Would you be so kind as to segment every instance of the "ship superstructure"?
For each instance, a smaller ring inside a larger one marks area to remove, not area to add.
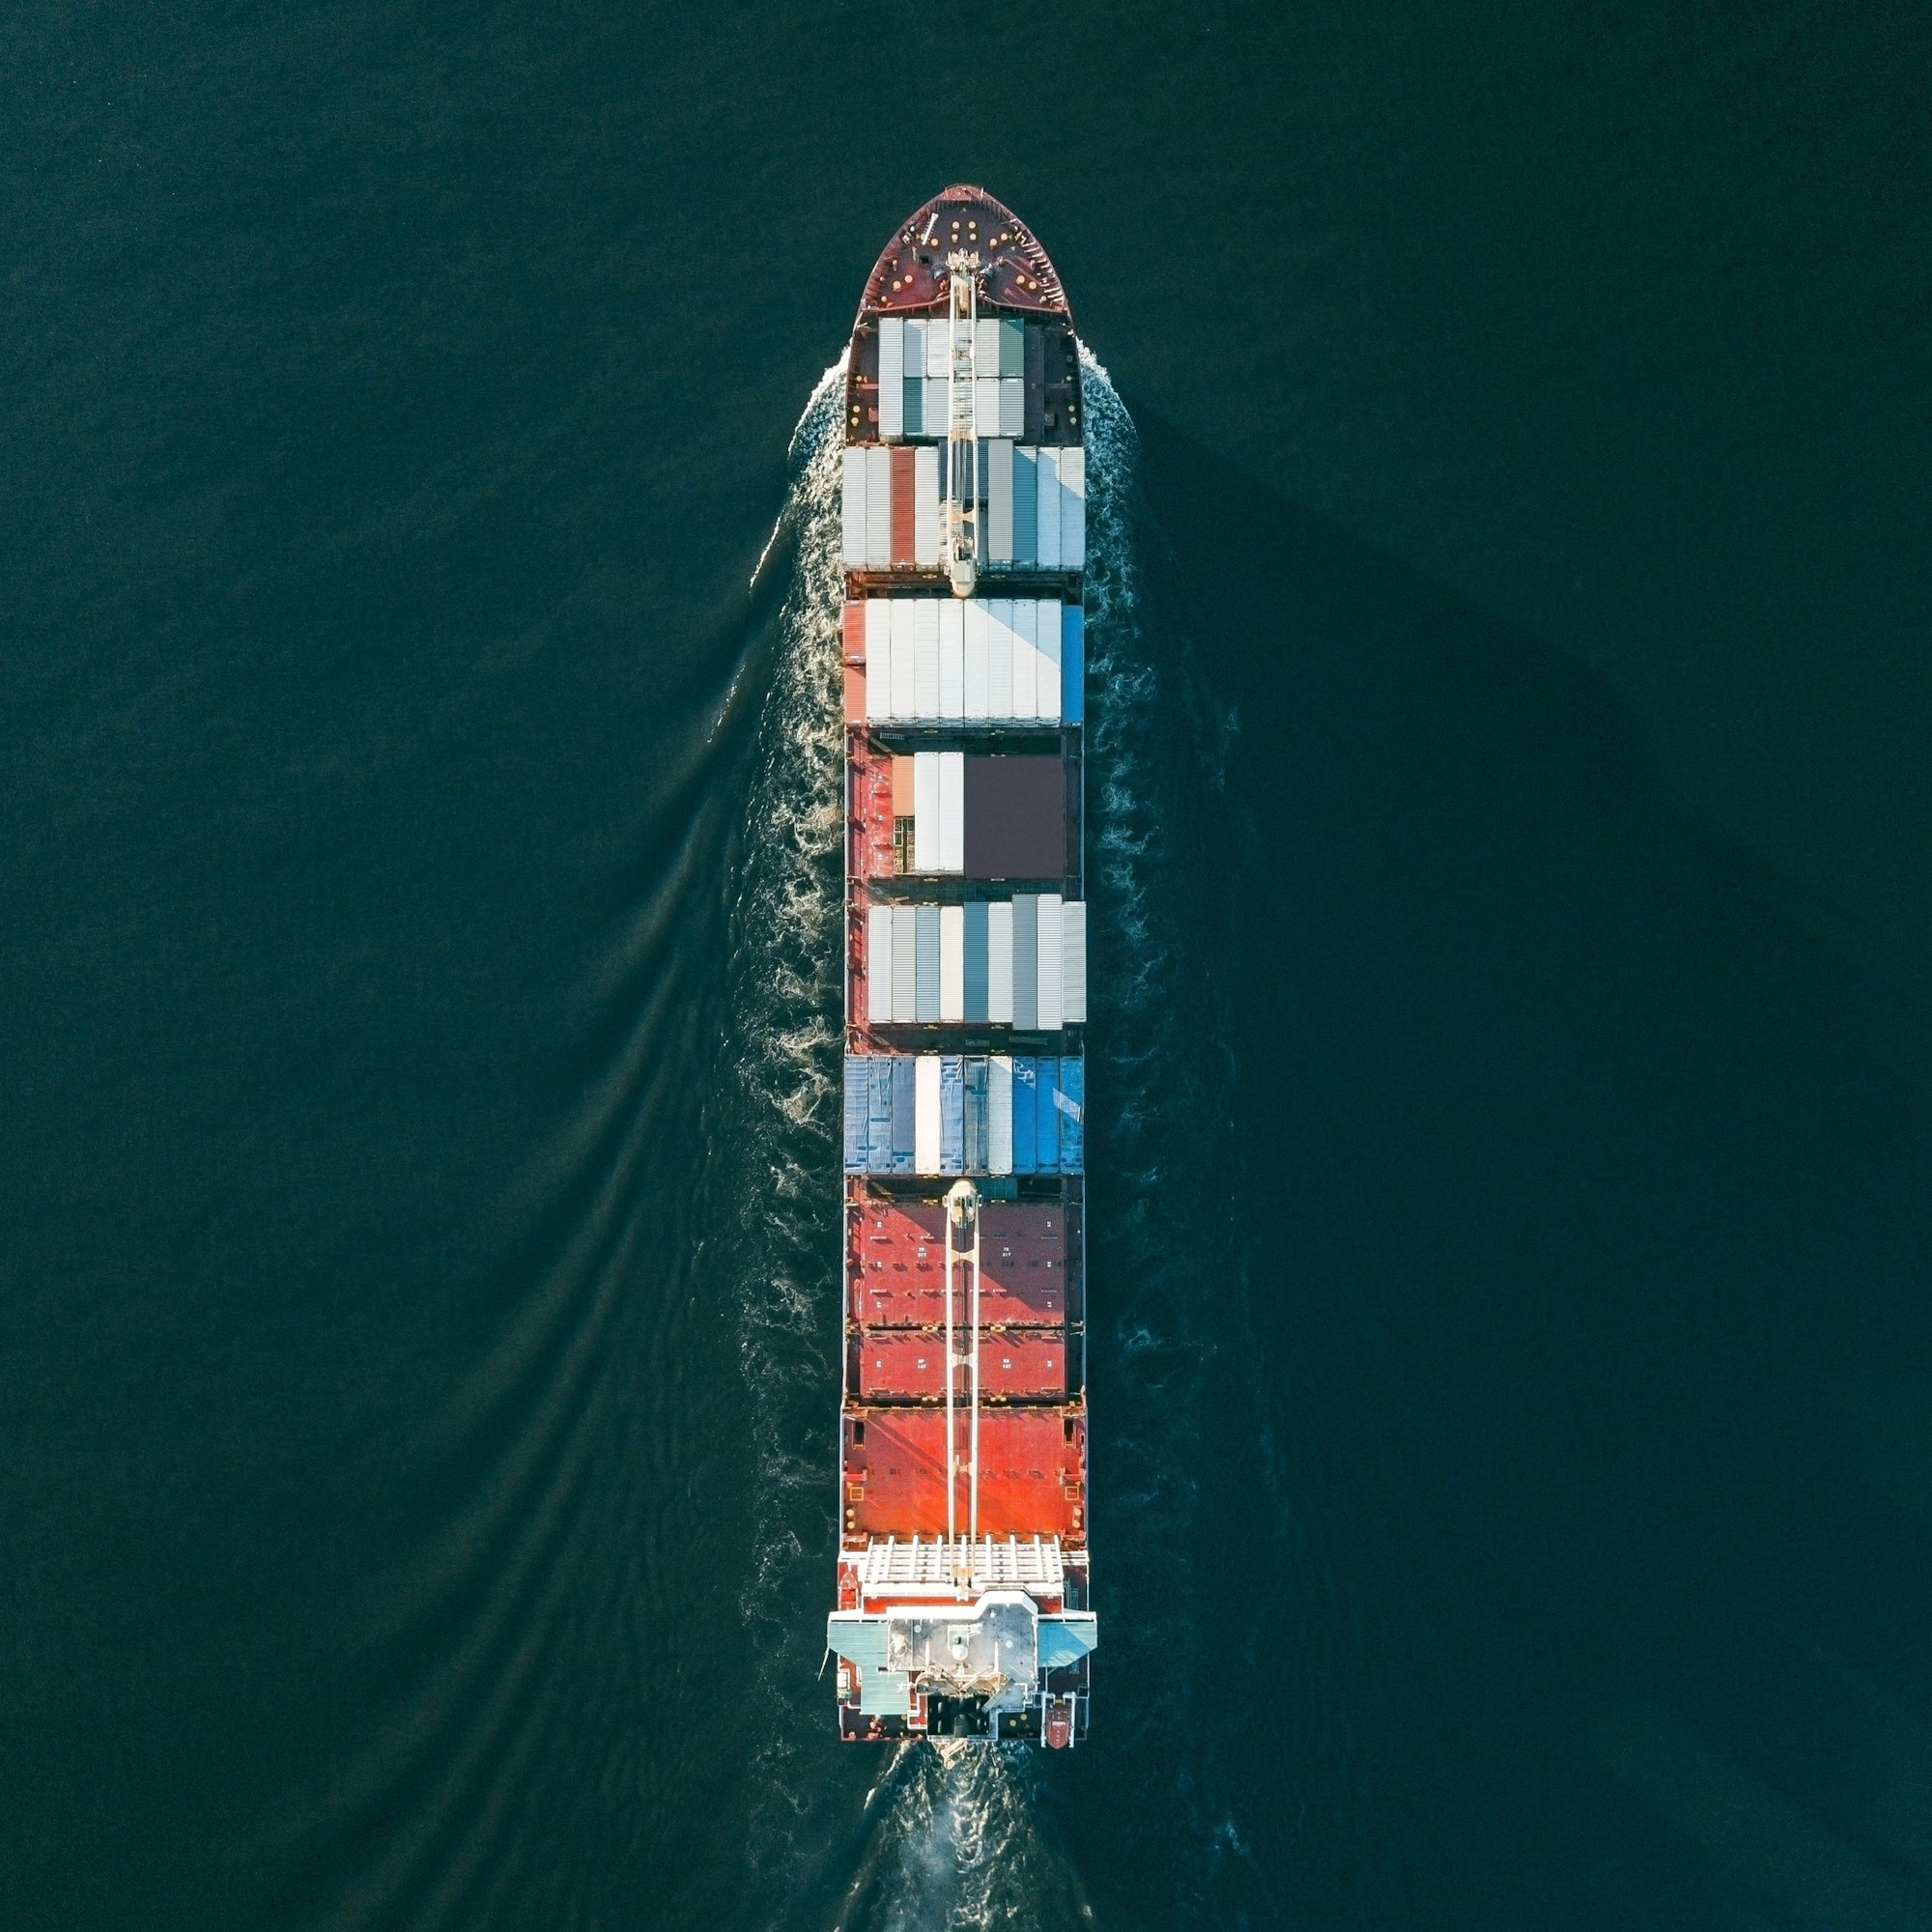
[[[844,1350],[837,1608],[829,1618],[843,1738],[981,1734],[1069,1747],[1085,1736],[1095,1619],[1090,1606],[1083,1205],[1088,936],[1083,854],[1085,468],[1078,349],[1058,274],[1025,225],[979,187],[956,185],[920,209],[877,259],[862,301],[847,363],[842,529],[847,892],[844,1094]]]

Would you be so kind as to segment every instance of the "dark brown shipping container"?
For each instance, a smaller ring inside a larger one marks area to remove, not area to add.
[[[1065,870],[1065,768],[1060,756],[989,756],[964,758],[964,874],[975,879],[1045,879],[1062,877]]]

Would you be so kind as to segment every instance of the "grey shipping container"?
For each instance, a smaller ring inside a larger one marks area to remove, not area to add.
[[[1032,1030],[1039,1025],[1037,987],[1038,955],[1037,951],[1038,898],[1032,895],[1022,895],[1013,898],[1013,1006],[1012,1024],[1018,1030]]]
[[[1012,556],[1016,565],[1030,566],[1037,562],[1037,449],[1015,447],[1012,480]]]

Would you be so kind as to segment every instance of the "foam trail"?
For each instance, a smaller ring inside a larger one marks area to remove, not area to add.
[[[791,543],[794,573],[779,617],[770,668],[732,942],[732,1025],[749,1112],[732,1156],[742,1164],[740,1355],[753,1398],[756,1550],[741,1605],[761,1659],[749,1855],[779,1924],[847,1867],[841,1926],[909,1932],[915,1927],[1084,1924],[1093,1917],[1041,1794],[1050,1774],[1033,1748],[954,1740],[905,1747],[887,1758],[855,1837],[845,1779],[825,1769],[832,1716],[829,1688],[816,1678],[833,1560],[840,1252],[836,1194],[841,940],[842,717],[838,685],[843,359],[822,377],[791,440],[793,484],[753,581]],[[1099,1009],[1113,1118],[1129,1124],[1150,1111],[1146,1027],[1161,967],[1144,909],[1143,868],[1155,833],[1137,786],[1154,679],[1142,655],[1127,508],[1137,441],[1131,420],[1101,367],[1085,349],[1089,464],[1090,862],[1107,959]]]

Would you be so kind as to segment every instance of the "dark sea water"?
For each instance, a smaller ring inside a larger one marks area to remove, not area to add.
[[[1754,8],[305,8],[22,7],[3,20],[0,540],[7,760],[0,795],[0,1923],[8,1927],[1920,1927],[1932,1922],[1932,774],[1928,15],[1777,2]],[[905,212],[955,178],[1009,200],[1055,253],[1096,366],[1092,1374],[1100,1651],[1093,1739],[1073,1757],[838,1749],[819,1663],[835,1526],[837,753],[822,391],[872,255]]]

